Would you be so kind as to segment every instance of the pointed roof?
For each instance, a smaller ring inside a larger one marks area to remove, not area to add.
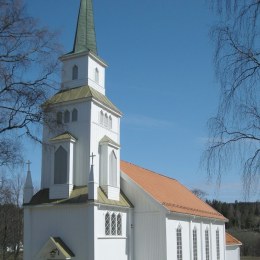
[[[31,171],[29,170],[28,169],[26,179],[24,187],[25,189],[28,188],[33,188],[33,185],[31,175]]]
[[[226,246],[227,246],[240,245],[238,246],[242,245],[242,242],[241,242],[230,234],[226,232]]]
[[[36,258],[39,259],[48,259],[50,258],[57,259],[56,256],[57,258],[56,254],[58,255],[58,259],[71,259],[75,257],[74,253],[70,250],[70,249],[60,237],[50,237],[43,247],[41,249],[37,255]]]
[[[58,135],[50,139],[50,141],[54,142],[57,141],[69,141],[71,140],[75,142],[77,139],[77,138],[73,136],[70,132],[65,132],[63,133]]]
[[[176,180],[162,175],[127,162],[121,161],[120,167],[122,172],[126,175],[137,185],[141,188],[155,200],[167,209],[168,211],[178,213],[202,217],[216,219],[223,221],[228,221],[225,217],[211,207],[205,202],[200,199],[184,186]]]
[[[49,100],[44,103],[43,108],[44,106],[48,107],[50,105],[58,104],[64,102],[69,102],[77,100],[86,98],[90,98],[96,100],[107,107],[111,109],[117,113],[121,115],[122,114],[120,110],[104,95],[102,94],[98,91],[88,86],[81,86],[83,87],[79,87],[62,90],[57,93]]]
[[[72,53],[79,53],[85,51],[90,51],[95,54],[97,55],[96,37],[95,32],[94,21],[92,0],[81,0],[77,23],[76,34],[75,33],[74,45]]]

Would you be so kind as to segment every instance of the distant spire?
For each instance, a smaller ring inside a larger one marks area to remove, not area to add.
[[[24,186],[25,188],[29,188],[33,187],[31,175],[30,166],[31,163],[28,159],[28,162],[26,163],[28,166],[27,174],[26,179],[25,185]]]
[[[23,191],[24,191],[23,196],[23,200],[25,204],[30,202],[32,197],[33,197],[34,189],[31,176],[30,165],[31,163],[28,159],[28,162],[26,163],[28,166],[27,174],[25,183]]]
[[[92,52],[97,55],[96,37],[95,32],[94,21],[92,0],[81,0],[79,12],[78,17],[76,33],[74,42],[73,53],[77,53],[90,50]]]

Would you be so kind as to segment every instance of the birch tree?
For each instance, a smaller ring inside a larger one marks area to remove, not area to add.
[[[259,24],[260,0],[212,0],[212,10],[218,15],[219,21],[212,29],[211,35],[215,45],[215,51],[214,60],[216,75],[220,85],[220,97],[218,109],[216,116],[212,117],[208,122],[210,135],[206,150],[203,157],[209,176],[217,175],[219,182],[224,172],[234,169],[241,173],[243,181],[245,194],[247,198],[253,190],[259,187],[260,167],[260,45]]]

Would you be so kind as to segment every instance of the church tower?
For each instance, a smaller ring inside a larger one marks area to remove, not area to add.
[[[94,158],[93,168],[94,172],[93,181],[104,190],[109,199],[119,200],[120,184],[120,173],[119,169],[120,155],[120,121],[121,113],[105,95],[105,70],[107,66],[105,62],[98,56],[97,49],[93,13],[92,0],[81,0],[74,43],[73,49],[70,53],[63,55],[60,59],[62,63],[62,71],[61,90],[48,101],[45,105],[47,113],[46,118],[51,118],[56,120],[57,126],[51,128],[49,124],[44,125],[43,138],[43,142],[42,179],[41,188],[50,188],[50,199],[69,198],[74,186],[81,186],[88,185],[90,168],[91,168],[90,156],[93,152]]]
[[[26,185],[24,189],[24,260],[44,260],[55,259],[94,260],[111,259],[131,260],[132,251],[127,249],[131,247],[132,240],[130,240],[132,211],[132,206],[120,189],[120,125],[121,111],[105,96],[105,72],[107,65],[98,55],[95,35],[92,0],[81,0],[80,4],[73,50],[60,58],[62,65],[61,89],[43,105],[45,120],[43,131],[41,189],[33,196],[33,190],[30,173],[28,169]]]

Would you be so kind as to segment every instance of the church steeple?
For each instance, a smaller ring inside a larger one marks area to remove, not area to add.
[[[77,27],[74,42],[73,53],[79,53],[85,51],[90,51],[97,56],[97,52],[96,39],[94,21],[92,0],[81,0],[80,6],[77,23]]]
[[[62,77],[62,81],[61,88],[64,89],[87,86],[91,87],[98,91],[105,96],[105,69],[107,66],[105,62],[98,57],[97,50],[94,23],[93,5],[92,0],[81,0],[80,5],[78,16],[77,26],[76,31],[74,42],[73,51],[63,56],[59,59],[63,62]]]
[[[29,160],[26,164],[28,165],[28,169],[27,173],[26,180],[24,187],[23,202],[25,203],[29,203],[32,197],[33,197],[34,189],[31,176],[30,166],[31,162]]]

